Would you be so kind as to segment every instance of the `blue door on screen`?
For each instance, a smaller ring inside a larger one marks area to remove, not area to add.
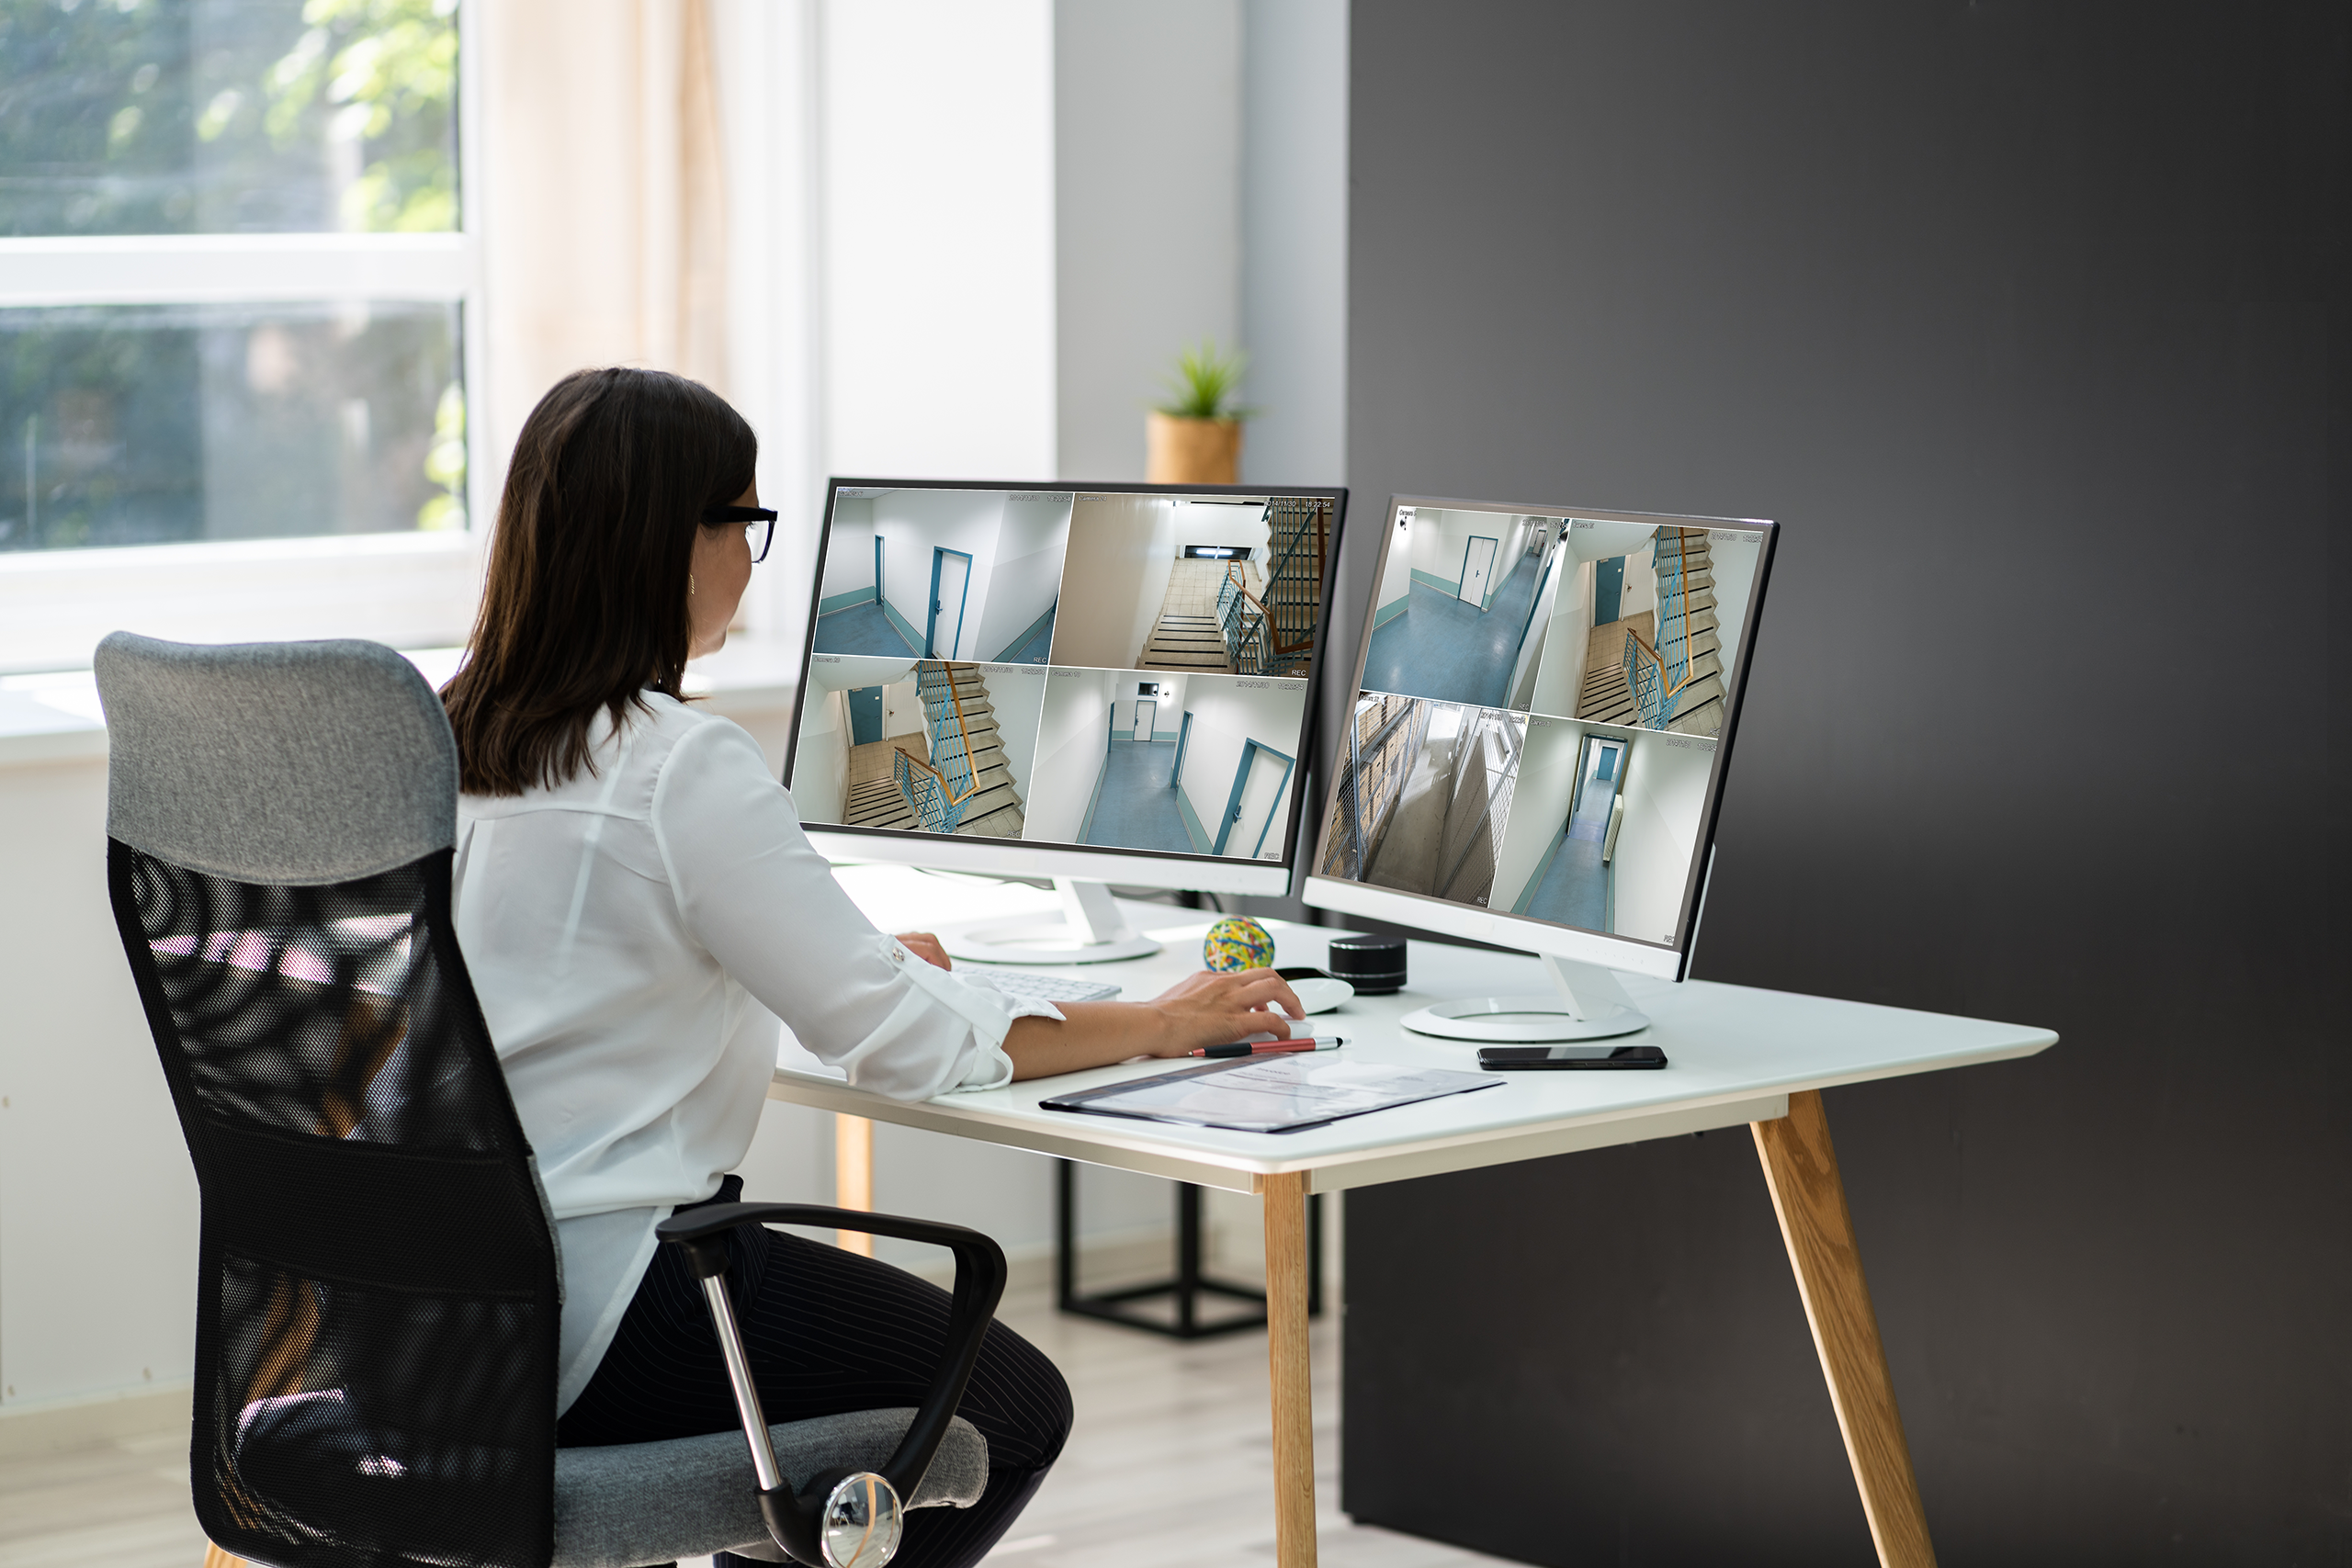
[[[882,687],[876,686],[850,690],[847,694],[851,723],[853,744],[869,744],[883,739],[883,710]]]
[[[1597,561],[1595,573],[1593,623],[1597,626],[1619,620],[1624,568],[1623,557],[1614,557]]]
[[[959,656],[972,558],[968,553],[935,547],[929,617],[926,632],[926,658],[952,660]]]
[[[1254,740],[1247,740],[1231,791],[1212,852],[1258,858],[1278,816],[1295,760]]]

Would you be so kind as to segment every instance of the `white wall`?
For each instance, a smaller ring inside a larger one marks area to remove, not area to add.
[[[976,660],[981,640],[980,630],[995,564],[1005,498],[1002,491],[906,489],[872,499],[874,532],[882,540],[883,596],[920,637],[926,629],[935,548],[961,551],[971,557],[968,584],[960,607],[952,596],[944,601],[936,650],[942,659]]]
[[[1624,807],[1613,860],[1614,931],[1649,941],[1670,941],[1690,870],[1714,751],[1675,737],[1644,734],[1631,743],[1622,792]]]
[[[1231,794],[1246,740],[1255,740],[1305,764],[1298,747],[1306,698],[1305,682],[1198,674],[1189,677],[1185,707],[1194,716],[1180,786],[1213,842]],[[1281,827],[1287,818],[1287,802],[1276,812],[1275,829],[1267,839],[1268,859],[1280,855]],[[1295,770],[1289,786],[1294,794],[1300,784],[1299,771]],[[1247,848],[1228,844],[1228,852],[1243,852]]]
[[[1052,608],[1060,592],[1064,551],[1069,529],[1073,498],[1068,493],[1020,492],[1005,500],[987,597],[974,645],[978,657],[993,660],[1010,651],[1008,645]]]
[[[1015,786],[1025,804],[1031,796],[1043,700],[1048,673],[1044,666],[989,664],[981,671],[998,723],[999,739]]]
[[[1411,522],[1388,523],[1394,534],[1387,549],[1377,596],[1376,609],[1385,609],[1389,604],[1409,597],[1413,547],[1410,535]]]
[[[797,650],[805,631],[827,469],[822,419],[818,81],[820,61],[816,0],[714,0],[711,8],[726,199],[727,376],[723,391],[760,435],[758,486],[762,503],[780,513],[772,548],[744,596],[742,620],[752,636]]]
[[[802,708],[800,735],[795,756],[791,791],[804,822],[842,822],[847,787],[847,750],[855,743],[845,692],[904,680],[914,666],[912,660],[820,655],[811,661],[808,671],[809,694]],[[912,727],[921,728],[919,707]]]
[[[1565,579],[1572,575],[1576,563],[1555,540],[1538,564],[1538,580],[1526,631],[1510,685],[1507,705],[1522,709],[1529,707]]]
[[[871,498],[844,498],[836,502],[834,520],[828,542],[820,598],[829,599],[861,589],[871,589],[874,583],[873,505]],[[783,518],[779,518],[778,537],[785,532]]]
[[[1075,844],[1106,755],[1111,710],[1120,689],[1136,679],[1132,673],[1112,670],[1049,670],[1035,751],[1038,760],[1035,787],[1024,813],[1025,840]]]
[[[1528,705],[1531,711],[1572,717],[1580,695],[1589,642],[1594,570],[1592,562],[1576,558],[1572,546],[1563,546],[1559,587],[1555,593],[1533,694]]]
[[[845,694],[839,690],[816,690],[812,685],[804,708],[790,793],[803,822],[843,823],[850,728]]]
[[[926,713],[914,679],[886,683],[883,690],[883,738],[888,739],[910,734],[926,735],[925,754],[928,755]]]
[[[1121,668],[1133,666],[1157,622],[1175,556],[1177,505],[1170,500],[1147,496],[1080,496],[1075,505],[1064,570],[1065,597],[1057,617],[1051,660],[1057,664]]]
[[[1247,397],[1260,412],[1249,425],[1241,475],[1250,483],[1335,484],[1345,479],[1346,245],[1348,215],[1349,11],[1347,0],[1243,0],[1242,333],[1250,355]]]
[[[1419,508],[1408,533],[1412,545],[1411,569],[1458,585],[1464,576],[1468,545],[1474,536],[1497,540],[1497,552],[1490,585],[1498,582],[1512,563],[1511,540],[1520,533],[1519,521],[1508,514]]]
[[[1132,681],[1122,682],[1118,687],[1118,728],[1131,735],[1141,705],[1149,701],[1159,704],[1153,716],[1152,740],[1173,739],[1178,736],[1184,709],[1189,676],[1160,671],[1149,671],[1137,673]],[[1156,699],[1136,697],[1134,694],[1136,686],[1146,682],[1157,682],[1165,689],[1165,694]]]
[[[1645,541],[1625,554],[1620,604],[1620,620],[1626,620],[1645,611],[1655,615],[1657,607],[1657,576],[1652,558],[1651,542]]]
[[[1049,0],[860,0],[822,6],[820,128],[823,384],[827,463],[834,473],[1032,479],[1057,472],[1054,17]]]
[[[1507,912],[1516,904],[1566,818],[1575,783],[1577,756],[1584,728],[1571,721],[1554,718],[1530,718],[1504,832],[1497,850],[1497,867],[1488,908]]]
[[[192,1356],[198,1221],[197,1185],[107,903],[106,855],[106,763],[98,759],[0,770],[0,862],[7,892],[0,900],[0,981],[8,998],[0,1034],[0,1408],[77,1395],[187,1382]]]
[[[1241,0],[1188,0],[1178,6],[1131,0],[1060,0],[1054,9],[1057,328],[1059,473],[1079,479],[1136,479],[1144,477],[1144,418],[1180,348],[1212,338],[1229,350],[1240,340]]]
[[[1713,541],[1709,545],[1721,644],[1720,659],[1727,681],[1735,669],[1740,640],[1754,586],[1755,572],[1760,551],[1760,540]]]
[[[1271,557],[1272,534],[1261,502],[1240,505],[1207,501],[1180,500],[1177,504],[1175,544],[1179,557],[1183,547],[1193,545],[1240,546],[1253,549],[1252,566],[1261,569],[1255,574],[1261,577]]]
[[[1563,547],[1566,559],[1577,563],[1573,575],[1566,574],[1555,596],[1533,694],[1529,703],[1531,711],[1573,716],[1580,695],[1590,637],[1595,561],[1645,548],[1655,525],[1576,518],[1566,533]]]

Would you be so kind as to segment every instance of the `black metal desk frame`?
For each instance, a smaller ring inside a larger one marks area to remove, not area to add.
[[[1203,1269],[1202,1193],[1197,1184],[1176,1181],[1176,1275],[1171,1279],[1084,1295],[1078,1292],[1078,1161],[1057,1160],[1056,1279],[1057,1310],[1189,1341],[1266,1326],[1263,1289],[1212,1278]],[[1308,1198],[1308,1315],[1320,1315],[1322,1303],[1323,1199],[1319,1193]],[[1259,1312],[1204,1322],[1199,1308],[1204,1294],[1258,1303]],[[1173,1298],[1174,1321],[1163,1322],[1135,1310],[1132,1303],[1161,1297]]]

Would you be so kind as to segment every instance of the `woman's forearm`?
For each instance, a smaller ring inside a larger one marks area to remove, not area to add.
[[[1197,973],[1148,1003],[1093,1002],[1059,1004],[1065,1021],[1033,1016],[1015,1020],[1004,1041],[1018,1080],[1098,1067],[1140,1055],[1182,1056],[1197,1048],[1258,1036],[1283,1036],[1292,1032],[1290,1021],[1306,1016],[1295,994],[1273,971],[1261,969],[1231,974]]]
[[[1067,1021],[1034,1016],[1015,1020],[1006,1038],[1004,1050],[1013,1062],[1015,1080],[1077,1071],[1143,1055],[1174,1054],[1158,1049],[1169,1043],[1170,1032],[1164,1017],[1150,1004],[1094,1002],[1057,1004]]]

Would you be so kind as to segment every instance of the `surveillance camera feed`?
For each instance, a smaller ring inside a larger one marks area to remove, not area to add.
[[[810,658],[788,781],[805,823],[867,830],[991,837],[1058,846],[1279,862],[1288,852],[1335,506],[1331,498],[840,486],[828,516]]]
[[[1736,695],[1743,634],[1756,610],[1772,530],[1770,524],[1398,503],[1386,521],[1378,599],[1315,867],[1317,874],[1671,947],[1682,941],[1726,717]]]

